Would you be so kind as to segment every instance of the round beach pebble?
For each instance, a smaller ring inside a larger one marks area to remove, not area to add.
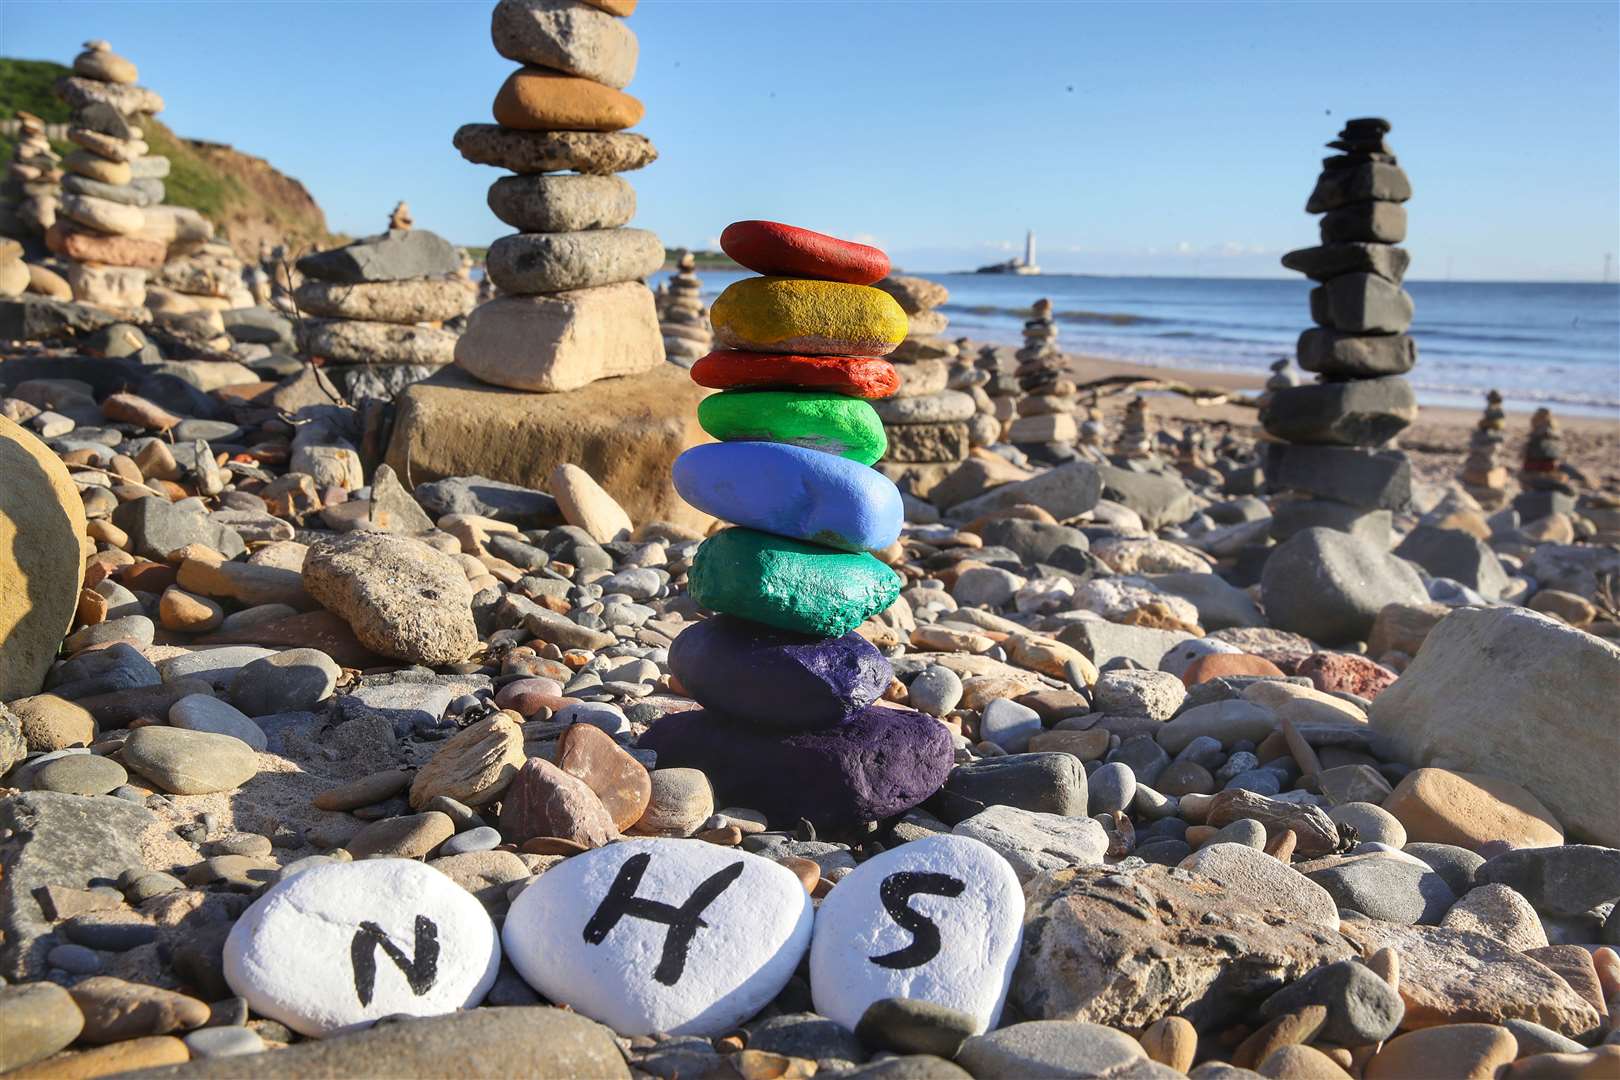
[[[889,607],[899,595],[902,582],[898,574],[869,554],[842,552],[746,528],[727,528],[701,543],[689,572],[689,591],[694,601],[704,607],[790,631],[822,637],[838,637],[852,630],[868,617]]]
[[[900,375],[890,362],[874,357],[810,356],[719,349],[696,360],[690,372],[692,379],[700,385],[716,389],[815,389],[867,399],[880,399],[893,395],[900,387]]]
[[[593,80],[548,69],[525,66],[512,73],[498,91],[492,110],[495,121],[504,128],[525,131],[578,131],[611,132],[634,126],[644,115],[644,105],[635,97]]]
[[[817,1011],[852,1030],[870,1005],[885,998],[899,997],[930,1002],[972,1014],[977,1023],[971,1034],[981,1034],[999,1020],[1019,953],[1024,909],[1022,887],[1010,864],[986,844],[964,836],[936,835],[900,845],[864,862],[842,879],[818,909],[810,959],[811,985]]]
[[[708,443],[687,449],[673,462],[672,473],[675,489],[689,504],[718,518],[767,533],[850,552],[881,550],[897,540],[905,516],[899,490],[886,476],[853,460],[795,445],[767,442]]]
[[[880,697],[893,678],[893,667],[877,648],[854,632],[830,640],[789,632],[728,615],[718,615],[684,629],[669,649],[669,666],[687,693],[705,707],[761,727],[787,731],[812,730],[839,725]]]
[[[272,885],[235,923],[225,943],[223,969],[227,984],[258,1015],[272,1018],[305,1035],[326,1036],[358,1029],[391,1015],[435,1016],[478,1005],[495,980],[502,953],[494,925],[478,900],[444,874],[420,863],[402,859],[370,859],[314,867]]]
[[[860,285],[871,285],[888,275],[891,265],[888,256],[878,248],[840,239],[807,229],[765,220],[745,220],[732,223],[723,230],[720,239],[722,250],[740,264],[760,274],[804,278],[815,278]]]
[[[913,711],[876,705],[861,710],[842,725],[819,730],[790,733],[773,732],[751,723],[704,710],[663,716],[640,738],[638,746],[656,751],[660,768],[683,767],[699,769],[709,777],[720,804],[746,806],[764,813],[772,825],[791,827],[804,818],[819,828],[834,828],[886,818],[916,806],[941,788],[954,760],[949,729],[935,719]]]
[[[574,856],[547,871],[514,900],[501,931],[510,961],[522,977],[540,993],[628,1036],[655,1033],[713,1036],[728,1033],[774,998],[789,980],[810,943],[813,919],[810,898],[792,871],[760,856],[700,842],[641,838]],[[671,929],[673,920],[688,928],[688,934]]]
[[[780,277],[745,278],[728,286],[714,302],[710,310],[717,343],[730,348],[790,354],[881,356],[893,351],[907,335],[908,322],[897,302],[889,294],[868,286]]]
[[[699,423],[708,434],[723,441],[756,440],[790,444],[844,457],[868,466],[882,457],[888,447],[882,423],[873,407],[861,399],[820,391],[790,390],[729,391],[705,398],[698,406]]]

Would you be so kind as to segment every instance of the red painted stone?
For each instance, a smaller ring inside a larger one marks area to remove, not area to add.
[[[809,230],[771,221],[748,220],[731,223],[722,233],[720,240],[722,250],[741,265],[763,275],[830,280],[860,285],[871,285],[889,274],[890,260],[884,252],[874,247],[847,241]]]
[[[738,350],[719,350],[702,357],[692,367],[691,376],[698,385],[718,389],[812,389],[870,399],[889,397],[900,387],[899,374],[889,361],[873,357],[815,356],[764,353]]]

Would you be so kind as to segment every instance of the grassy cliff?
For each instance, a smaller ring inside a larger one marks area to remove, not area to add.
[[[155,117],[142,117],[139,122],[152,153],[170,158],[171,171],[166,183],[166,203],[195,209],[214,222],[219,232],[244,256],[256,257],[261,239],[279,243],[284,237],[296,246],[323,245],[331,239],[321,209],[301,183],[278,172],[266,162],[223,144],[180,138]],[[52,86],[70,69],[54,62],[0,58],[0,118],[11,118],[18,108],[34,113],[49,123],[66,123],[71,112],[53,93]],[[10,159],[14,140],[0,134],[0,162]],[[58,150],[65,154],[72,147],[58,144]]]

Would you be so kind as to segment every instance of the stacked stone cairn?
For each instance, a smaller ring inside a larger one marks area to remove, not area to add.
[[[760,809],[777,826],[849,827],[911,809],[940,788],[953,762],[947,728],[922,713],[873,705],[893,679],[891,664],[855,628],[895,603],[903,579],[871,553],[896,546],[904,513],[896,486],[871,467],[885,453],[886,433],[870,401],[892,394],[899,378],[885,356],[906,336],[905,313],[888,293],[872,287],[890,267],[882,251],[779,223],[743,220],[724,230],[721,247],[738,263],[763,275],[730,284],[711,308],[717,342],[724,347],[700,359],[691,371],[695,382],[721,391],[700,403],[699,422],[719,442],[690,448],[673,465],[675,489],[694,507],[732,524],[700,545],[688,576],[692,599],[716,615],[682,632],[670,650],[671,672],[702,710],[664,717],[639,742],[657,753],[660,768],[693,767],[708,774],[721,801]]]
[[[1508,470],[1498,460],[1505,438],[1505,418],[1502,395],[1495,389],[1488,392],[1483,414],[1470,438],[1468,451],[1459,478],[1464,488],[1486,511],[1502,508],[1507,499]]]
[[[1536,521],[1555,513],[1570,513],[1575,508],[1575,493],[1568,481],[1561,459],[1563,455],[1563,439],[1556,419],[1546,407],[1540,407],[1532,416],[1519,475],[1521,493],[1513,502],[1523,521]]]
[[[1063,368],[1063,355],[1057,344],[1058,330],[1050,299],[1043,298],[1036,301],[1023,329],[1024,345],[1017,353],[1018,364],[1015,373],[1024,396],[1017,403],[1018,416],[1008,428],[1008,441],[1039,460],[1055,463],[1073,458],[1079,433],[1074,414],[1076,387]]]
[[[1280,541],[1307,527],[1327,527],[1387,542],[1392,510],[1404,505],[1410,493],[1410,466],[1398,451],[1380,449],[1417,418],[1415,395],[1404,376],[1415,364],[1416,346],[1406,332],[1414,314],[1411,298],[1401,287],[1410,256],[1399,244],[1406,235],[1410,185],[1385,139],[1391,125],[1381,118],[1352,119],[1328,146],[1339,153],[1327,158],[1305,210],[1320,215],[1321,245],[1287,253],[1281,263],[1319,282],[1310,295],[1311,316],[1317,326],[1302,333],[1295,351],[1300,367],[1317,374],[1319,382],[1271,390],[1259,419],[1268,434],[1279,442],[1268,447],[1267,476],[1272,489],[1294,493],[1277,508],[1271,534]]]
[[[879,466],[881,472],[917,497],[922,497],[966,458],[972,444],[972,425],[980,406],[959,380],[954,388],[951,361],[958,347],[939,336],[947,326],[947,317],[936,309],[948,301],[948,291],[939,284],[919,277],[889,274],[875,284],[891,296],[907,316],[908,334],[893,354],[901,385],[892,398],[878,402],[875,408],[887,431],[888,459]]]
[[[256,306],[256,300],[250,288],[246,265],[229,244],[217,239],[197,243],[188,242],[169,246],[169,259],[149,277],[146,304],[157,324],[197,339],[219,340],[226,335],[224,312]]]
[[[0,186],[0,201],[5,203],[5,217],[11,222],[7,230],[37,243],[55,221],[59,204],[62,174],[61,157],[50,144],[45,124],[39,117],[19,109],[16,114],[19,127],[17,139],[4,181]]]
[[[46,241],[54,252],[74,261],[67,276],[76,301],[132,314],[145,307],[148,274],[167,261],[169,241],[176,239],[181,216],[147,213],[164,199],[162,179],[168,172],[168,159],[147,154],[148,147],[133,117],[160,112],[164,103],[157,93],[137,85],[136,65],[113,52],[106,41],[90,41],[73,62],[74,74],[60,79],[54,90],[74,111],[66,136],[79,147],[66,157],[60,210]],[[197,231],[192,221],[185,230],[188,237]]]
[[[1127,404],[1122,417],[1120,428],[1114,447],[1114,456],[1121,460],[1140,460],[1150,457],[1153,452],[1153,439],[1148,427],[1147,403],[1144,397],[1137,395]]]
[[[701,282],[695,271],[695,258],[689,251],[681,250],[677,256],[676,270],[660,292],[659,319],[666,357],[673,362],[687,368],[712,349],[713,335],[701,297]]]
[[[634,9],[634,0],[588,3],[571,0],[500,0],[493,13],[492,39],[499,54],[524,65],[508,77],[493,101],[495,125],[469,124],[457,131],[454,144],[467,160],[513,171],[492,185],[487,199],[494,214],[519,232],[497,240],[488,251],[485,273],[502,295],[476,309],[456,350],[456,363],[475,377],[496,386],[543,392],[574,390],[604,377],[640,373],[660,364],[665,357],[652,293],[643,282],[664,263],[664,249],[653,232],[622,227],[635,215],[634,189],[615,173],[642,167],[657,156],[649,139],[623,131],[642,120],[643,103],[621,90],[633,79],[639,43],[622,18]]]
[[[1079,423],[1079,443],[1083,450],[1089,450],[1088,457],[1095,457],[1104,445],[1106,432],[1102,410],[1097,392],[1092,390],[1086,397],[1084,401],[1079,407],[1079,414],[1082,418]]]
[[[336,249],[307,255],[296,262],[301,278],[292,295],[301,316],[298,331],[300,349],[310,357],[325,360],[330,378],[351,397],[390,397],[402,387],[429,377],[453,361],[459,333],[442,325],[466,315],[474,306],[476,295],[457,277],[462,265],[455,248],[442,237],[425,229],[391,228],[386,232]],[[390,224],[401,218],[397,208]]]

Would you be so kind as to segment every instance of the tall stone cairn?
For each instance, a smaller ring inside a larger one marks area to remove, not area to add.
[[[50,249],[73,261],[67,277],[76,301],[130,313],[145,307],[148,273],[164,265],[174,233],[168,222],[146,210],[163,202],[168,159],[150,155],[136,118],[162,111],[162,97],[137,84],[137,66],[113,52],[107,41],[89,41],[73,62],[73,75],[58,80],[54,92],[74,110],[66,136],[79,148],[66,155],[60,210],[46,238]]]
[[[1499,463],[1499,455],[1505,441],[1505,418],[1502,395],[1495,389],[1488,392],[1484,412],[1470,438],[1469,447],[1459,478],[1464,488],[1487,510],[1497,510],[1506,502],[1508,469]]]
[[[604,377],[641,373],[663,362],[664,351],[653,295],[643,281],[664,263],[664,248],[652,232],[624,227],[635,213],[635,192],[617,173],[640,168],[657,156],[647,137],[625,131],[643,119],[643,103],[623,91],[634,75],[640,47],[624,20],[634,9],[636,0],[499,0],[492,15],[492,40],[498,53],[523,65],[507,77],[492,103],[495,124],[467,124],[456,132],[453,143],[467,160],[512,171],[492,184],[487,201],[495,215],[519,232],[496,240],[487,253],[486,274],[501,294],[475,310],[455,351],[455,362],[474,377],[497,386],[541,392],[574,390]]]
[[[1414,311],[1411,298],[1401,286],[1410,255],[1397,244],[1404,239],[1410,185],[1385,139],[1391,124],[1379,118],[1352,119],[1328,146],[1339,153],[1327,158],[1305,211],[1320,215],[1320,245],[1287,253],[1281,263],[1319,283],[1310,294],[1311,317],[1317,326],[1300,334],[1296,354],[1300,367],[1317,375],[1316,383],[1270,389],[1259,418],[1266,432],[1278,442],[1267,449],[1267,478],[1271,489],[1291,492],[1273,517],[1272,534],[1278,541],[1313,525],[1354,532],[1381,541],[1388,541],[1391,511],[1404,505],[1410,496],[1410,466],[1401,452],[1381,449],[1417,418],[1415,395],[1404,377],[1416,360],[1416,346],[1407,332]]]
[[[1064,371],[1062,350],[1057,345],[1058,329],[1050,299],[1043,298],[1036,301],[1023,328],[1024,345],[1017,353],[1018,367],[1014,370],[1024,396],[1017,403],[1017,417],[1009,427],[1008,440],[1036,458],[1055,462],[1072,458],[1079,433],[1074,411],[1077,388]]]
[[[1153,439],[1148,426],[1147,404],[1144,398],[1138,395],[1128,402],[1124,410],[1114,449],[1114,457],[1124,460],[1148,458],[1153,452]]]
[[[3,217],[8,221],[5,232],[38,245],[55,220],[59,205],[62,176],[61,157],[50,144],[43,119],[19,109],[16,114],[19,130],[12,157],[0,190],[0,201],[5,204]]]
[[[682,250],[677,253],[677,268],[660,294],[659,319],[666,357],[673,362],[687,368],[713,348],[713,333],[709,323],[707,310],[701,299],[702,284],[695,270],[695,259],[691,252]]]
[[[888,437],[888,454],[876,467],[902,488],[924,499],[932,488],[966,458],[972,444],[971,423],[980,410],[972,394],[954,386],[950,362],[957,354],[957,346],[941,337],[948,324],[948,317],[938,309],[950,298],[946,287],[916,276],[890,274],[875,284],[897,301],[908,320],[908,334],[891,356],[900,377],[900,387],[893,397],[874,403]]]

